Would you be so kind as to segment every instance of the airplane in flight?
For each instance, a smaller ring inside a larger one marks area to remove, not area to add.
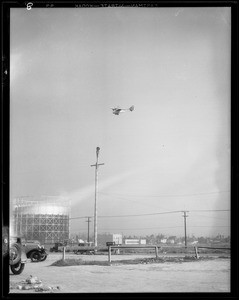
[[[113,114],[118,115],[121,113],[128,111],[132,111],[131,112],[134,110],[134,106],[131,106],[131,107],[127,109],[123,109],[118,107],[114,108],[111,108],[113,113]]]

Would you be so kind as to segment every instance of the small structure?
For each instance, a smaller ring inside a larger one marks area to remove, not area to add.
[[[146,239],[140,239],[140,245],[146,245]]]
[[[139,239],[125,239],[124,243],[126,244],[124,245],[138,245],[139,243]]]
[[[122,245],[122,234],[113,234],[112,239],[113,243],[114,241],[116,245]]]
[[[146,239],[125,239],[124,244],[127,245],[146,245]]]

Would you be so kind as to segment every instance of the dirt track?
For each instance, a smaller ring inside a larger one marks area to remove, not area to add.
[[[46,261],[39,263],[27,263],[23,272],[21,275],[14,275],[10,274],[10,285],[14,286],[31,275],[36,276],[41,280],[44,285],[56,287],[60,287],[59,293],[102,293],[106,292],[125,293],[131,292],[135,293],[150,292],[164,292],[168,293],[179,292],[230,292],[230,259],[220,258],[216,258],[209,260],[181,262],[170,262],[146,264],[118,264],[115,262],[124,259],[130,259],[150,257],[155,257],[152,255],[112,255],[113,264],[111,266],[103,265],[86,265],[59,267],[60,266],[51,266],[52,263],[62,258],[62,254],[58,253],[54,254],[50,253]],[[103,261],[107,262],[107,255],[75,255],[67,254],[65,258],[78,258],[87,261]],[[35,289],[26,291],[13,288],[9,293],[36,293]]]

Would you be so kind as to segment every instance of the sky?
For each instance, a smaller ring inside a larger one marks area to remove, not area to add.
[[[107,7],[103,8],[33,8],[29,10],[22,8],[11,8],[10,17],[10,201],[20,196],[64,196],[71,200],[71,218],[94,216],[95,178],[95,168],[90,166],[96,162],[96,147],[100,147],[99,162],[105,164],[99,167],[97,208],[98,214],[98,232],[121,233],[128,235],[142,235],[159,234],[184,236],[183,211],[187,211],[187,234],[196,236],[221,234],[228,235],[230,231],[230,95],[231,18],[230,8],[223,7],[205,8],[176,8]],[[70,228],[72,233],[87,232],[86,218],[71,219]],[[136,109],[132,112],[128,111],[117,116],[112,113],[111,107],[129,108],[132,104]],[[91,234],[93,231],[93,219],[91,219]]]

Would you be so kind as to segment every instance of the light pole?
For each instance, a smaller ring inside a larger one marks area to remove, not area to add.
[[[104,163],[99,164],[98,162],[99,152],[100,148],[98,146],[96,149],[96,164],[90,166],[94,166],[95,168],[95,198],[94,215],[94,246],[97,247],[97,206],[98,182],[98,166],[100,165],[104,165]]]
[[[189,211],[183,211],[184,215],[183,214],[184,220],[184,227],[185,241],[185,248],[187,248],[187,239],[186,224],[186,217],[188,217],[187,212]]]
[[[90,217],[86,217],[89,219],[86,221],[88,224],[88,236],[87,241],[89,246],[90,240],[89,236],[90,228],[90,224],[91,220],[90,222]]]

